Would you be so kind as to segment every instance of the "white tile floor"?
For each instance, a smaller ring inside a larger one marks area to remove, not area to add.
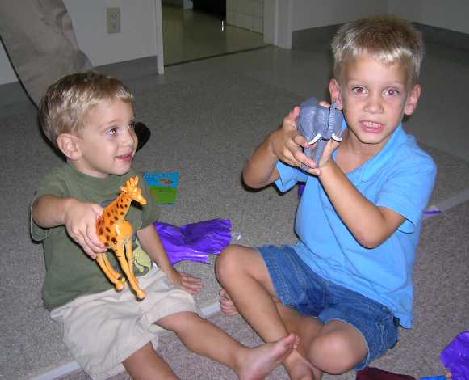
[[[219,17],[214,15],[198,11],[188,10],[172,6],[163,5],[163,27],[164,57],[165,65],[169,65],[222,54],[264,46],[262,34],[229,25]]]

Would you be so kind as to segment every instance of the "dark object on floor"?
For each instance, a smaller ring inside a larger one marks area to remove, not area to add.
[[[144,123],[140,122],[136,122],[134,127],[136,135],[137,135],[137,151],[141,149],[147,142],[149,139],[151,135],[151,133],[149,129]]]
[[[408,375],[404,375],[390,372],[376,368],[370,367],[369,367],[357,372],[356,380],[417,380],[413,377]]]

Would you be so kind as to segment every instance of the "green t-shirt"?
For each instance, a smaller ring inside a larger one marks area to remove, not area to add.
[[[82,295],[96,293],[109,289],[113,287],[95,261],[89,258],[82,250],[68,235],[63,225],[47,229],[43,229],[32,221],[31,226],[31,236],[36,241],[41,241],[43,245],[46,271],[43,288],[43,298],[46,308],[51,309],[58,307]],[[111,175],[104,179],[92,177],[79,172],[72,166],[68,164],[64,164],[51,172],[43,179],[35,195],[36,198],[46,194],[61,197],[71,197],[84,202],[97,203],[104,207],[119,195],[121,187],[130,176],[138,175],[143,196],[147,199],[147,205],[141,206],[133,202],[125,218],[132,224],[134,233],[154,222],[157,218],[157,209],[148,187],[143,178],[139,173],[133,170],[122,176]],[[141,249],[137,240],[134,244],[134,253],[137,261],[134,266],[136,275],[147,273],[151,268],[151,263],[147,254]],[[108,253],[108,257],[116,270],[120,270],[113,253]]]

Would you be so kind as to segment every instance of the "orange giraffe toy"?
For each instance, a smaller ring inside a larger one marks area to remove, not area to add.
[[[142,205],[148,203],[141,193],[141,189],[138,185],[138,176],[133,176],[121,188],[121,192],[119,196],[103,210],[103,214],[98,218],[96,226],[98,236],[105,246],[112,249],[115,253],[120,265],[128,280],[131,287],[135,293],[138,300],[143,300],[145,297],[145,293],[140,287],[133,271],[132,235],[133,231],[132,225],[125,218],[131,204],[134,200]],[[98,254],[96,261],[101,269],[118,291],[123,290],[126,279],[113,268],[107,256],[107,253]]]

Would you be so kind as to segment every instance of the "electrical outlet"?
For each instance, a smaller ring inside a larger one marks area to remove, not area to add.
[[[120,8],[118,7],[111,7],[106,9],[107,32],[107,33],[111,34],[112,33],[120,33]]]

